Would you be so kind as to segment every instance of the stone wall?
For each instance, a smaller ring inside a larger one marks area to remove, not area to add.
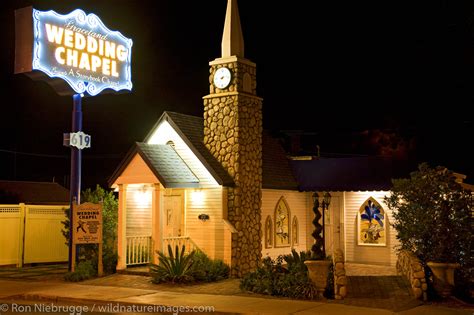
[[[418,299],[427,300],[427,286],[425,274],[424,269],[420,261],[415,255],[408,251],[403,250],[398,253],[398,258],[396,266],[398,272],[406,277],[409,281],[411,285],[414,296]]]
[[[262,160],[262,100],[256,96],[235,92],[239,87],[241,74],[240,70],[234,77],[234,85],[228,88],[233,92],[213,94],[204,97],[204,143],[213,155],[223,166],[234,179],[235,187],[228,188],[228,208],[227,219],[231,222],[238,232],[232,234],[232,248],[231,261],[232,275],[239,277],[255,269],[261,258],[262,245],[261,212]],[[235,71],[241,68],[239,63],[225,65]],[[211,92],[217,93],[211,87]]]
[[[335,299],[343,299],[347,294],[347,279],[345,269],[344,255],[341,249],[336,249],[333,255],[334,273],[334,287]]]

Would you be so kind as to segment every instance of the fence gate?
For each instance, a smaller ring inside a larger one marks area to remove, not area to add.
[[[19,205],[0,205],[0,265],[7,265],[14,264],[18,265],[21,260],[22,253],[23,225],[23,217],[24,209]]]
[[[65,209],[69,206],[33,205],[28,205],[21,204],[17,205],[0,205],[0,265],[15,264],[19,266],[30,263],[60,262],[64,262],[68,261],[68,248],[65,243],[65,239],[62,234],[63,225],[61,222],[66,219]]]

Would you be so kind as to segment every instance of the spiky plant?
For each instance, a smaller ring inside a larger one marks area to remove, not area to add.
[[[183,245],[180,252],[177,244],[175,248],[175,253],[173,253],[172,247],[168,244],[168,257],[162,252],[158,252],[159,258],[159,264],[151,264],[150,269],[153,278],[152,282],[156,283],[167,282],[175,283],[191,281],[194,280],[190,274],[193,261],[194,251],[188,254],[185,254],[185,246]]]

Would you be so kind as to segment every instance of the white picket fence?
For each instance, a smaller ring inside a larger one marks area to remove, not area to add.
[[[152,240],[151,236],[127,236],[127,255],[126,264],[130,266],[131,265],[136,265],[147,264],[151,262]]]
[[[68,261],[68,248],[65,243],[65,239],[62,234],[63,224],[60,223],[66,219],[65,210],[70,206],[34,205],[26,205],[21,203],[17,205],[0,205],[0,265],[15,265],[20,267],[24,264],[35,263],[58,262],[64,262]]]
[[[142,265],[147,264],[152,262],[152,240],[151,236],[145,235],[143,236],[127,236],[127,252],[126,263],[128,266],[137,265]],[[173,252],[175,251],[175,247],[178,246],[179,250],[181,250],[182,246],[185,245],[185,252],[188,253],[194,250],[199,250],[198,246],[196,245],[190,237],[184,236],[179,237],[168,237],[163,239],[163,252],[168,256],[168,245],[171,245]]]

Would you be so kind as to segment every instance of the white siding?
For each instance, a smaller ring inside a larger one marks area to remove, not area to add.
[[[148,141],[148,144],[166,144],[170,141],[174,142],[175,149],[178,154],[188,166],[199,180],[201,187],[215,187],[219,185],[213,177],[191,150],[188,146],[168,122],[163,121],[156,129]]]
[[[295,191],[283,190],[262,189],[262,208],[261,225],[264,230],[265,226],[265,221],[268,215],[270,215],[274,226],[275,222],[274,213],[276,205],[282,196],[285,198],[291,213],[290,228],[290,234],[293,238],[293,231],[291,231],[291,222],[293,221],[293,217],[296,216],[299,224],[299,234],[298,232],[299,245],[293,246],[298,252],[308,250],[307,239],[308,221],[310,225],[308,206],[310,198],[310,194]],[[274,240],[272,248],[265,248],[264,237],[262,237],[262,254],[263,257],[269,256],[275,258],[279,255],[289,254],[292,248],[291,246],[285,247],[274,247]],[[262,236],[263,236],[266,231],[262,230]],[[310,248],[312,244],[308,244]]]
[[[396,232],[391,225],[393,222],[393,214],[383,201],[385,195],[389,195],[389,191],[367,191],[363,192],[344,192],[345,210],[345,242],[346,254],[345,252],[346,261],[351,262],[388,265],[396,265],[396,254],[394,248],[398,243],[396,239]],[[386,214],[386,246],[365,246],[357,244],[358,231],[357,230],[357,218],[358,212],[361,206],[369,197],[373,197],[383,208]]]
[[[217,259],[224,259],[225,247],[225,238],[224,234],[225,230],[223,219],[223,187],[202,189],[187,189],[185,192],[185,201],[186,207],[185,211],[186,221],[186,235],[192,239],[200,249],[204,251],[209,257]],[[205,221],[198,220],[198,216],[203,213],[209,215],[209,220]]]
[[[152,206],[152,185],[132,184],[127,186],[126,197],[126,236],[151,236],[152,234],[151,230],[152,226],[152,214],[151,210]]]

